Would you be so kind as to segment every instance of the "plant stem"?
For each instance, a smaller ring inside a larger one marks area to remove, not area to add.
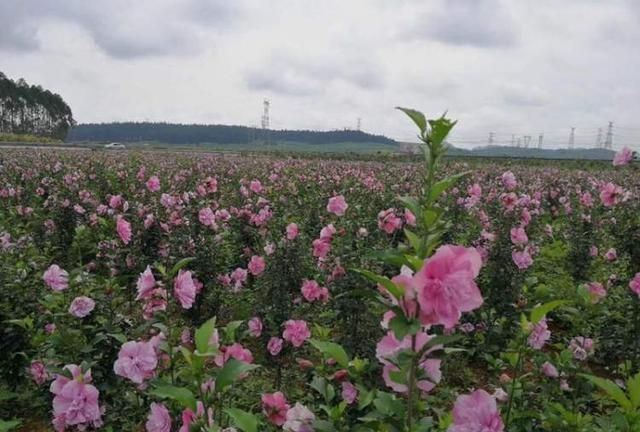
[[[522,363],[522,358],[523,344],[521,343],[518,353],[518,356],[512,380],[512,384],[510,393],[509,397],[509,401],[505,418],[505,430],[509,430],[510,420],[512,409],[514,402],[515,388],[518,381],[519,376]]]
[[[413,423],[414,411],[414,404],[416,385],[416,372],[417,362],[419,361],[419,357],[417,357],[412,360],[411,367],[409,372],[408,395],[407,423],[408,430],[411,431]],[[415,352],[416,342],[416,335],[412,335],[412,351]]]

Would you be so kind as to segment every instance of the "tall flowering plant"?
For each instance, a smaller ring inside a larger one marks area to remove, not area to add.
[[[413,223],[404,228],[404,239],[396,249],[386,252],[383,257],[385,262],[399,268],[399,272],[391,278],[365,270],[356,270],[378,284],[379,292],[373,297],[387,309],[382,320],[387,332],[377,345],[376,357],[382,364],[383,378],[386,386],[402,396],[405,407],[396,411],[390,422],[397,428],[408,431],[428,430],[429,422],[425,417],[425,405],[419,398],[431,391],[441,379],[440,367],[445,346],[458,338],[452,334],[463,313],[473,311],[482,305],[483,298],[475,281],[482,266],[482,258],[475,248],[451,244],[441,244],[441,239],[448,229],[445,210],[438,204],[438,199],[457,183],[467,172],[439,178],[440,163],[447,150],[446,139],[456,122],[443,117],[428,121],[420,111],[399,107],[418,127],[424,161],[422,184],[419,195],[399,198]],[[461,409],[455,410],[449,431],[474,430],[503,431],[502,421],[493,400],[486,408],[470,411]],[[468,400],[484,400],[482,392],[460,400],[458,404],[469,405]]]

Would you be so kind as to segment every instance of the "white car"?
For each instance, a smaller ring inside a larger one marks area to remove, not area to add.
[[[120,143],[113,142],[104,146],[105,149],[126,149],[125,145]]]

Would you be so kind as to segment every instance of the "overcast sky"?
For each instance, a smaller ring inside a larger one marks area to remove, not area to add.
[[[609,120],[615,121],[615,144],[636,144],[640,138],[640,0],[171,0],[0,0],[0,70],[12,78],[23,77],[61,94],[70,105],[78,122],[100,122],[134,120],[259,125],[263,98],[270,99],[272,128],[334,129],[354,126],[361,116],[363,130],[402,139],[413,137],[413,129],[392,107],[400,105],[418,108],[433,116],[448,109],[450,116],[460,121],[454,138],[464,145],[483,144],[492,130],[497,142],[510,141],[512,136],[545,134],[545,144],[567,143],[571,125],[576,127],[576,145],[594,145],[599,126],[605,129]]]

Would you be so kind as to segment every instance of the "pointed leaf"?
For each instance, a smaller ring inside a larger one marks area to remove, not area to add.
[[[403,112],[417,125],[420,130],[422,135],[424,135],[426,131],[427,125],[427,121],[423,113],[419,111],[413,109],[400,107],[395,108]]]
[[[235,426],[241,430],[245,432],[257,432],[258,430],[259,421],[256,416],[248,412],[235,408],[228,408],[223,411],[232,419]]]
[[[196,347],[199,353],[205,353],[209,351],[210,340],[215,330],[216,319],[214,316],[198,328],[195,332],[195,339]]]
[[[570,302],[566,300],[556,300],[537,306],[532,310],[531,315],[531,321],[533,325],[537,324],[545,315],[558,307]]]
[[[333,358],[342,368],[347,368],[349,364],[349,358],[346,352],[343,347],[338,344],[331,342],[321,341],[313,339],[309,339],[309,342],[324,355],[328,358]]]
[[[220,369],[216,377],[216,390],[220,392],[226,389],[226,388],[234,383],[246,373],[259,367],[258,365],[245,363],[232,358],[226,362],[222,369]]]

